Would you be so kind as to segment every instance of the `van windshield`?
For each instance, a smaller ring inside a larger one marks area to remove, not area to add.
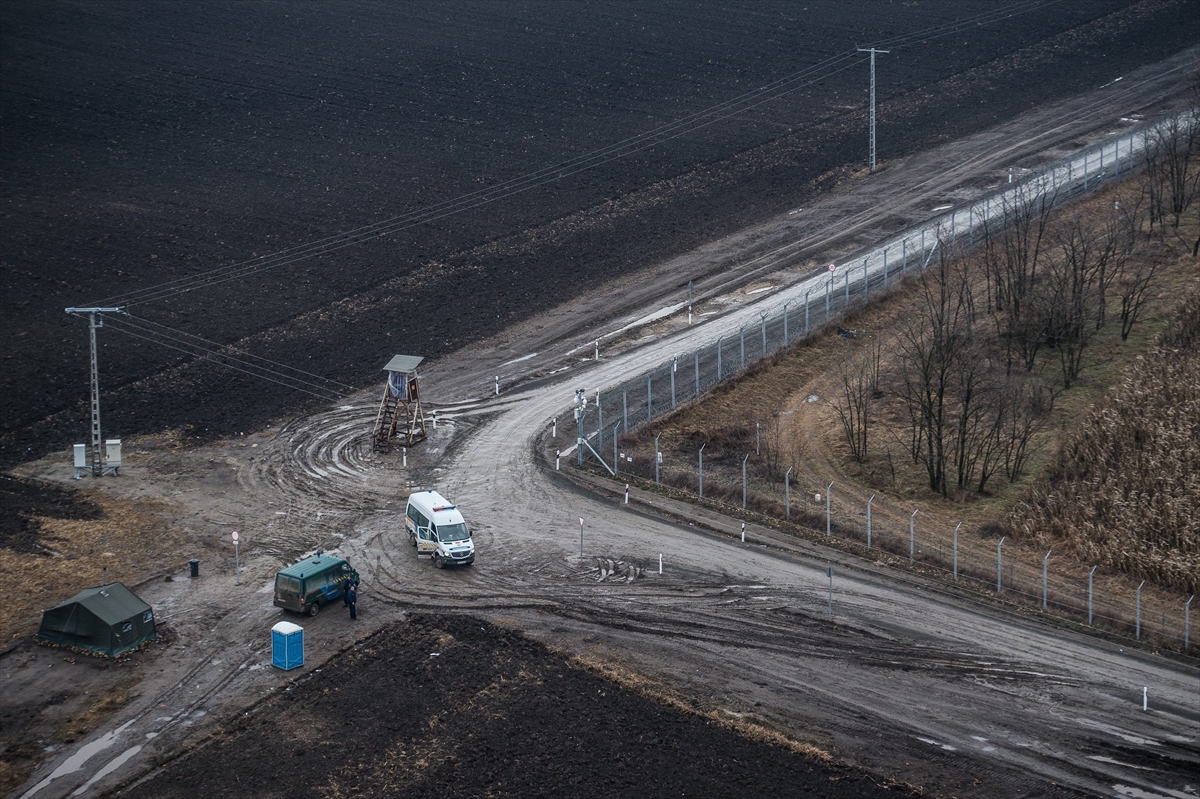
[[[456,524],[437,525],[437,534],[438,540],[444,543],[468,540],[470,537],[467,527],[463,522]]]

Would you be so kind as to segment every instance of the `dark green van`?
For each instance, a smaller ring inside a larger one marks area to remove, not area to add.
[[[311,616],[317,615],[321,606],[342,596],[347,580],[358,581],[358,575],[345,560],[319,552],[277,573],[275,583],[274,606],[300,613],[307,613]]]

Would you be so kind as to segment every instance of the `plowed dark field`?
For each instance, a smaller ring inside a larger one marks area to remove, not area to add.
[[[939,26],[1005,6],[980,0],[861,4],[834,0],[633,4],[536,2],[298,3],[66,2],[6,2],[0,10],[0,337],[0,463],[11,464],[87,437],[87,332],[63,307],[89,305],[417,211],[607,146],[743,94],[860,45],[923,31],[879,60],[879,150],[883,161],[971,132],[1041,103],[1096,87],[1196,41],[1196,0],[1108,0],[1020,5],[1023,11],[952,31]],[[130,301],[132,314],[356,387],[373,383],[394,352],[440,356],[590,288],[787,209],[829,187],[866,158],[866,56],[785,95],[638,152],[454,215],[190,292]],[[170,428],[199,439],[249,430],[323,400],[187,356],[111,327],[99,333],[105,431],[116,437]]]
[[[141,797],[297,796],[514,797],[688,796],[857,797],[898,795],[862,775],[781,746],[758,742],[722,726],[700,712],[687,713],[633,693],[550,652],[543,645],[470,617],[416,616],[375,633],[317,673],[310,674],[216,734],[208,743],[123,795]]]

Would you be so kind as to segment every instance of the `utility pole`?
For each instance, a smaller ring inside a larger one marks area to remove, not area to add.
[[[86,314],[89,319],[90,353],[91,414],[92,418],[90,467],[93,477],[99,477],[103,474],[104,460],[101,431],[96,329],[103,326],[103,313],[126,313],[125,306],[121,307],[68,307],[64,311],[71,315],[81,317]]]
[[[890,51],[873,48],[858,48],[858,52],[870,52],[870,102],[869,145],[869,170],[872,174],[876,168],[875,99],[876,92],[875,69],[875,53],[886,54]]]

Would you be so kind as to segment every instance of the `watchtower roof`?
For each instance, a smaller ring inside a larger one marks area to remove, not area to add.
[[[383,371],[405,373],[412,373],[423,360],[423,356],[403,355],[395,355],[387,364]]]

